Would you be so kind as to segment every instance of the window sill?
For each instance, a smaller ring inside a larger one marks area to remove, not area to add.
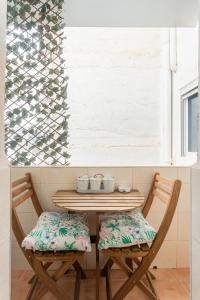
[[[175,165],[180,166],[194,166],[192,165],[196,164],[197,160],[197,153],[190,153],[186,156],[179,157],[178,159],[177,159],[175,164],[173,165],[177,166]]]

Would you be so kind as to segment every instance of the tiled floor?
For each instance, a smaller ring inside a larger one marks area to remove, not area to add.
[[[154,282],[160,300],[189,300],[189,269],[159,269],[153,271],[157,278]],[[30,271],[12,271],[12,300],[24,300],[28,290],[29,286],[27,282],[30,278],[32,274]],[[88,271],[87,274],[88,278],[81,281],[81,295],[80,300],[95,300],[95,288],[94,271]],[[65,288],[66,294],[66,299],[72,300],[73,296],[74,280],[72,274],[70,274],[61,279],[59,284]],[[114,270],[112,274],[113,280],[113,293],[118,289],[125,279],[124,274],[117,270]],[[137,287],[123,300],[148,300],[149,298],[144,295]],[[105,285],[104,279],[101,283],[102,287],[100,288],[101,294],[101,300],[106,300]],[[47,300],[55,300],[54,296],[48,294],[42,299]]]

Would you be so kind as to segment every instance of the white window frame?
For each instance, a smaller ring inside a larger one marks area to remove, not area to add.
[[[195,87],[190,85],[189,85],[185,88],[181,90],[181,157],[191,159],[196,159],[197,153],[198,152],[189,152],[188,149],[188,103],[189,97],[194,96],[192,95],[198,94],[198,87],[196,83]]]

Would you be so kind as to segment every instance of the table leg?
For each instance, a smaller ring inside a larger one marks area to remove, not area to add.
[[[100,277],[100,272],[99,255],[98,245],[99,239],[99,228],[100,224],[99,219],[99,214],[97,211],[96,216],[96,300],[99,300],[99,293]]]

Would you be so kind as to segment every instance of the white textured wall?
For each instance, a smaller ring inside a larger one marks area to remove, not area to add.
[[[177,69],[175,73],[173,73],[173,122],[174,134],[173,138],[174,150],[174,161],[177,163],[188,163],[191,165],[196,162],[196,153],[190,153],[190,155],[186,157],[181,157],[181,129],[182,131],[181,125],[182,121],[181,116],[181,98],[184,94],[197,87],[198,83],[198,55],[199,51],[198,42],[198,28],[193,28],[179,28],[176,30],[177,38],[176,53],[177,51]]]
[[[198,44],[198,28],[193,27],[195,28],[178,28],[177,31],[177,43],[178,73],[177,75],[179,80],[179,89],[183,88],[186,85],[192,81],[197,79],[198,77],[198,51],[199,53]]]
[[[106,175],[114,175],[116,179],[116,183],[128,183],[132,188],[137,188],[147,196],[154,173],[159,172],[164,176],[173,179],[179,178],[183,183],[180,197],[178,205],[171,227],[160,251],[153,264],[163,268],[176,268],[189,267],[189,240],[190,236],[189,231],[190,227],[189,223],[190,213],[190,168],[180,167],[136,167],[118,168],[114,167],[110,168],[57,168],[53,167],[45,168],[16,168],[11,169],[12,180],[19,178],[27,172],[32,172],[35,187],[42,205],[45,210],[56,210],[51,198],[57,189],[70,189],[74,188],[74,183],[77,177],[86,173],[92,175],[98,173],[102,173]],[[30,231],[33,227],[37,219],[30,204],[19,207],[19,215],[26,232]],[[29,268],[14,238],[12,240],[12,269],[20,269]],[[163,214],[163,205],[156,201],[152,208],[148,218],[151,224],[157,228]],[[84,267],[87,267],[88,269],[95,268],[95,251],[85,256],[82,262]],[[94,223],[95,225],[94,215],[90,215],[90,225],[91,233],[95,231]]]
[[[142,26],[152,27],[159,26],[166,27],[191,26],[196,24],[197,20],[198,4],[198,0],[145,0],[108,0],[110,1],[104,0],[65,0],[66,6],[65,14],[67,26],[89,26],[96,27],[94,26],[135,27]]]
[[[67,41],[65,46],[67,65],[67,73],[69,77],[68,96],[70,118],[69,125],[71,162],[71,166],[94,165],[107,165],[112,166],[121,165],[125,166],[132,165],[159,164],[160,160],[160,103],[161,71],[161,54],[163,35],[167,33],[161,29],[107,28],[66,28]]]

